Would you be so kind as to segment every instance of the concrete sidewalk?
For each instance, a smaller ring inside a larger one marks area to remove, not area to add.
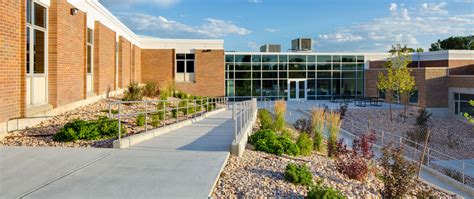
[[[8,157],[6,161],[2,160],[0,164],[1,174],[0,189],[1,197],[9,198],[23,196],[27,198],[207,198],[210,194],[217,179],[229,156],[229,148],[233,138],[233,125],[230,110],[215,114],[206,119],[123,150],[103,149],[80,149],[48,148],[48,155],[43,153],[37,148],[0,148],[0,157]],[[27,186],[19,182],[29,182],[33,175],[37,180]],[[50,156],[50,166],[44,160],[42,165],[37,163],[44,158]],[[8,168],[18,167],[15,165],[24,165],[14,171]],[[71,153],[64,153],[69,150],[84,150]],[[3,179],[15,178],[14,182]],[[56,163],[67,164],[67,168]],[[66,163],[67,161],[76,163],[72,164]],[[16,151],[22,150],[21,154]],[[36,177],[37,173],[42,174]]]

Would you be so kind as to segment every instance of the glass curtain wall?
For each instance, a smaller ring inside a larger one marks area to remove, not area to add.
[[[352,97],[363,96],[364,80],[364,55],[320,55],[315,53],[309,54],[286,53],[272,54],[265,53],[259,54],[231,53],[226,53],[225,59],[226,81],[226,95],[237,100],[244,100],[254,97],[260,100],[267,99],[271,100],[280,99],[288,100],[288,85],[291,80],[302,80],[306,81],[306,99],[312,100],[319,99],[329,99],[332,95],[348,96]]]

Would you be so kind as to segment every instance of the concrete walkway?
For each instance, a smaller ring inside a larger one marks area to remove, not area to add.
[[[40,148],[6,147],[0,147],[0,198],[153,198],[207,198],[210,194],[217,179],[229,156],[229,148],[233,138],[233,125],[231,117],[231,111],[227,110],[213,115],[206,119],[123,150],[105,149]]]

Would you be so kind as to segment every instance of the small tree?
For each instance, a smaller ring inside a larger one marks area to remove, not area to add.
[[[274,109],[275,117],[275,125],[274,123],[275,130],[279,131],[283,130],[286,124],[285,118],[286,110],[286,102],[283,100],[277,100],[279,101],[275,101]]]
[[[378,79],[378,88],[381,90],[386,90],[390,92],[395,92],[401,96],[407,96],[405,101],[405,116],[406,118],[407,106],[409,97],[409,93],[413,91],[415,87],[415,83],[414,78],[411,74],[412,70],[407,67],[411,62],[411,55],[408,53],[412,52],[405,47],[401,47],[401,45],[397,44],[398,45],[392,46],[391,55],[385,65],[385,69],[387,70],[386,74],[380,72]],[[390,93],[389,97],[390,109],[390,120],[393,121],[391,105],[393,96]]]
[[[469,115],[468,113],[464,113],[464,116],[467,118],[469,122],[474,123],[474,116]],[[470,100],[470,105],[474,107],[474,100]]]

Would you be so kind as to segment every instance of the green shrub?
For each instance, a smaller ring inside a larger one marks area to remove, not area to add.
[[[111,111],[110,109],[110,113],[114,114],[118,114],[118,110],[112,109]],[[106,113],[108,114],[109,112],[109,109],[104,109],[100,111]]]
[[[147,82],[143,88],[143,95],[149,97],[156,97],[159,93],[159,91],[157,83],[153,82],[148,82],[148,84]]]
[[[274,111],[275,115],[274,128],[275,130],[279,131],[283,130],[286,125],[285,115],[286,113],[286,102],[283,100],[276,100],[274,104]]]
[[[111,137],[117,136],[118,132],[118,121],[116,120],[109,119],[105,117],[102,117],[95,121],[75,120],[66,124],[66,125],[59,130],[60,131],[53,136],[53,141],[61,141],[65,142],[81,140],[94,140]],[[124,133],[126,129],[122,128],[122,133]]]
[[[314,183],[312,182],[313,178],[312,174],[309,169],[306,165],[297,165],[293,163],[289,163],[286,167],[285,174],[285,179],[293,184],[300,185],[310,186]]]
[[[259,109],[258,112],[258,117],[260,121],[260,129],[274,129],[273,124],[274,123],[273,120],[271,113],[266,109]]]
[[[269,138],[276,137],[275,132],[271,130],[267,129],[261,129],[263,130],[259,130],[251,135],[249,139],[249,143],[253,145],[256,145],[256,142],[260,140]]]
[[[402,148],[389,145],[382,148],[382,156],[379,160],[382,167],[383,168],[382,177],[384,183],[384,187],[381,193],[384,198],[400,198],[404,197],[407,193],[412,192],[415,186],[416,181],[417,168],[415,164],[408,161],[404,157]]]
[[[290,137],[284,136],[278,136],[277,138],[278,144],[282,146],[282,153],[285,154],[293,156],[297,156],[300,155],[300,150],[298,146],[292,141]]]
[[[127,89],[124,94],[124,98],[121,100],[128,101],[138,101],[142,100],[143,97],[142,90],[138,84],[136,83],[130,83],[127,87]]]
[[[215,107],[214,103],[208,102],[210,103],[206,106],[205,104],[206,111],[209,112],[215,109]]]
[[[171,110],[172,116],[172,118],[177,118],[178,116],[178,111],[176,108]]]
[[[300,151],[298,147],[289,137],[285,136],[277,136],[274,131],[268,129],[260,130],[253,134],[249,139],[249,143],[255,146],[255,150],[262,151],[269,153],[277,155],[287,154],[289,155],[296,156],[300,154]]]
[[[152,125],[156,127],[160,126],[161,124],[160,120],[161,122],[160,115],[162,114],[158,113],[155,113],[151,115],[151,125]]]
[[[328,187],[322,186],[322,182],[320,181],[319,181],[316,186],[312,186],[309,191],[306,197],[308,199],[345,199],[346,197],[338,190],[331,188],[333,187]]]
[[[297,141],[297,145],[299,148],[301,156],[302,155],[310,155],[313,149],[313,142],[309,135],[306,133],[301,133],[298,138]]]
[[[136,118],[136,125],[140,126],[144,126],[145,124],[145,115],[143,114],[139,114]]]

